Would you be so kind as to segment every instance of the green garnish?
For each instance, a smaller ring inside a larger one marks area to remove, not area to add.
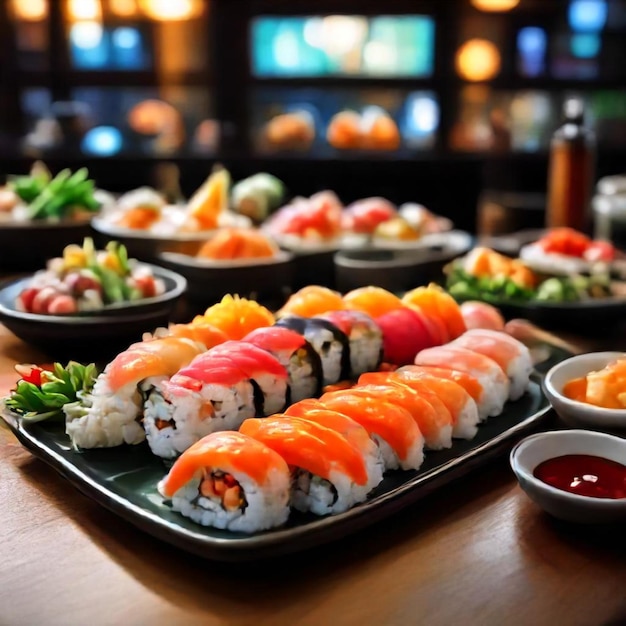
[[[37,366],[29,365],[17,365],[16,370],[23,376],[5,402],[6,407],[21,416],[23,420],[32,423],[47,420],[59,420],[64,419],[63,405],[78,401],[81,395],[88,393],[92,390],[97,376],[97,369],[94,363],[86,365],[71,361],[65,367],[58,363],[54,364],[53,371],[45,370]]]
[[[81,168],[73,173],[68,169],[64,169],[53,178],[47,170],[41,168],[33,170],[29,176],[14,177],[9,181],[9,185],[22,200],[28,204],[28,215],[32,220],[52,218],[57,219],[69,216],[76,210],[91,212],[99,210],[100,204],[94,195],[95,185],[93,180],[88,179],[88,172],[87,168]]]

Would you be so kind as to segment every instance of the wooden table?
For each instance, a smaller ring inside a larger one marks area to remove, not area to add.
[[[80,494],[62,478],[20,446],[6,427],[0,427],[0,625],[97,625],[104,624],[147,625],[347,625],[462,624],[601,625],[626,623],[626,534],[623,529],[582,527],[553,521],[526,498],[515,481],[506,458],[495,461],[395,516],[344,541],[268,563],[224,564],[201,560],[148,536]],[[12,369],[15,362],[37,362],[44,358],[0,328],[0,383],[5,394],[15,379]],[[616,347],[615,337],[601,342],[587,342],[584,347]]]

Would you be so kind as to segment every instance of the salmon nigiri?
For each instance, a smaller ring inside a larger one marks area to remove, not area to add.
[[[442,412],[436,411],[432,404],[416,391],[398,380],[394,380],[382,378],[378,381],[365,383],[361,382],[350,390],[351,394],[370,399],[373,403],[381,399],[402,407],[409,412],[417,424],[424,437],[426,448],[436,450],[452,447],[452,418],[448,411]]]
[[[262,419],[249,419],[243,422],[239,430],[243,434],[253,437],[278,453],[292,469],[292,482],[291,505],[301,511],[310,511],[319,515],[340,513],[365,500],[369,491],[366,464],[360,452],[339,433],[316,423],[298,418],[278,414]]]
[[[506,373],[510,381],[510,391],[509,398],[514,401],[522,396],[529,384],[529,378],[533,368],[532,360],[530,352],[524,344],[506,333],[487,329],[472,329],[456,339],[451,345],[456,345],[484,355],[494,360]]]
[[[477,434],[479,419],[478,409],[476,403],[466,390],[455,381],[419,370],[418,366],[410,365],[399,369],[390,375],[411,385],[415,385],[416,390],[426,390],[440,399],[449,411],[453,420],[453,438],[471,439]],[[431,397],[427,395],[427,400]]]
[[[500,366],[494,361],[486,356],[461,347],[449,344],[447,345],[426,349],[417,354],[415,361],[416,365],[433,366],[465,372],[478,380],[487,394],[486,403],[488,408],[486,410],[489,416],[495,416],[500,414],[509,396],[510,384],[507,376]]]
[[[174,510],[202,525],[248,533],[279,526],[287,520],[289,513],[288,505],[290,476],[287,464],[280,455],[257,440],[235,431],[224,431],[208,435],[189,448],[177,459],[165,478],[159,484],[159,492],[171,501]]]
[[[424,461],[424,438],[416,422],[408,411],[400,405],[378,398],[373,402],[363,398],[356,394],[352,394],[350,390],[340,390],[326,393],[319,400],[319,404],[325,408],[337,411],[351,418],[363,426],[379,445],[385,465],[385,469],[418,469]]]

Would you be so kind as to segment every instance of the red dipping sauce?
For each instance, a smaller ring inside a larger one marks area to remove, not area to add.
[[[564,455],[547,460],[538,465],[533,472],[534,476],[548,485],[573,494],[597,498],[614,499],[626,498],[626,466],[614,461],[591,455]]]

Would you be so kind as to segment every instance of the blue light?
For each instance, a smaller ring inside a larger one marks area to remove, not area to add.
[[[537,27],[526,27],[519,30],[517,41],[517,46],[520,59],[520,73],[526,76],[533,77],[541,75],[544,71],[545,67],[545,57],[547,45],[547,36],[544,29]]]
[[[141,40],[138,30],[136,28],[126,27],[120,27],[113,30],[112,37],[113,45],[118,48],[125,49],[139,48]]]
[[[606,0],[571,0],[569,7],[569,13],[568,15],[570,27],[576,31],[596,32],[603,29],[607,20],[608,8]]]
[[[572,35],[570,42],[570,49],[573,56],[582,59],[593,59],[598,55],[601,45],[601,39],[597,34],[589,33],[580,33]]]
[[[123,141],[122,135],[117,128],[110,126],[99,126],[91,129],[84,135],[81,145],[83,152],[99,156],[111,156],[117,153],[122,149]]]

